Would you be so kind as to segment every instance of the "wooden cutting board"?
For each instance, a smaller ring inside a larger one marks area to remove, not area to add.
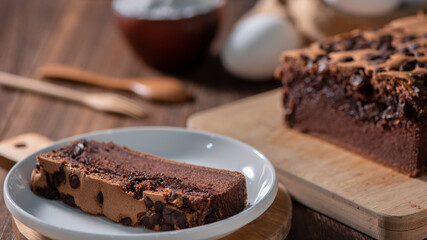
[[[427,177],[415,178],[410,178],[373,162],[361,156],[321,140],[284,127],[282,121],[283,110],[281,104],[281,95],[280,90],[275,90],[192,115],[186,124],[190,128],[213,132],[229,136],[245,142],[258,149],[270,159],[275,166],[280,182],[284,184],[294,198],[306,205],[375,238],[384,239],[422,239],[427,238]]]
[[[221,239],[224,240],[238,240],[242,239],[253,240],[261,239],[270,240],[283,240],[289,232],[291,226],[292,210],[292,202],[286,188],[280,183],[276,198],[270,207],[259,217],[235,232]],[[0,142],[0,166],[7,169],[11,168],[14,164],[28,155],[52,143],[52,140],[38,134],[32,133],[28,133],[11,138]],[[48,240],[48,238],[28,227],[14,218],[12,222],[15,238],[21,240]]]

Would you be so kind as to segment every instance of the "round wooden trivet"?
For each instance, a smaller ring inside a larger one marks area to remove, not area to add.
[[[257,239],[276,240],[283,240],[287,235],[290,229],[292,212],[292,204],[291,199],[287,191],[283,185],[279,184],[278,192],[275,200],[271,206],[259,217],[237,231],[223,238],[223,240]],[[50,239],[24,225],[21,222],[14,218],[12,222],[15,238],[18,240],[46,240]]]

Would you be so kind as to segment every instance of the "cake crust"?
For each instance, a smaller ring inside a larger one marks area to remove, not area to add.
[[[31,188],[34,193],[50,199],[60,199],[70,206],[78,207],[83,211],[91,214],[104,215],[112,221],[134,226],[140,224],[149,229],[156,230],[173,230],[202,225],[229,217],[243,210],[246,205],[246,187],[245,178],[241,173],[187,164],[132,150],[124,146],[118,146],[111,142],[106,143],[90,140],[77,140],[60,149],[38,155],[36,169],[33,170],[31,178]]]

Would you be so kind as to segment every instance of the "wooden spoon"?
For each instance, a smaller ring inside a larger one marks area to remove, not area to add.
[[[41,78],[45,78],[60,79],[90,84],[111,89],[114,89],[131,91],[148,100],[162,101],[167,102],[181,102],[189,99],[190,97],[184,87],[182,81],[175,78],[167,77],[154,77],[132,78],[114,78],[101,75],[77,68],[63,65],[52,64],[50,65],[46,65],[38,68],[37,73]]]

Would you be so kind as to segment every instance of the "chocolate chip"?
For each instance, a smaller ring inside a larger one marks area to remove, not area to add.
[[[325,50],[329,52],[334,50],[335,46],[335,42],[330,42],[326,43],[320,43],[320,47]]]
[[[361,41],[356,42],[354,46],[353,45],[353,49],[362,49],[371,48],[371,44],[364,39]]]
[[[307,68],[312,68],[313,66],[314,61],[306,55],[304,54],[300,54],[300,58],[306,63]]]
[[[52,185],[51,180],[52,182],[51,178],[52,179],[51,175],[49,173],[45,172],[46,174],[46,182],[48,186]]]
[[[346,57],[342,59],[341,58],[340,62],[349,62],[354,61],[354,58],[352,57]]]
[[[344,46],[344,50],[349,50],[353,49],[354,43],[355,42],[351,40],[353,39],[345,39]]]
[[[383,111],[382,116],[382,118],[389,120],[389,119],[393,118],[393,112],[394,112],[392,107],[390,106],[389,106]]]
[[[370,104],[365,104],[363,107],[363,109],[366,113],[367,116],[370,117],[378,116],[380,111],[378,107],[375,103],[368,103]]]
[[[409,44],[408,49],[408,50],[412,51],[417,49],[420,48],[420,44],[417,42],[413,42]]]
[[[410,74],[408,75],[416,80],[427,80],[427,73],[409,73]]]
[[[408,35],[406,36],[401,40],[404,42],[411,41],[415,39],[417,37],[413,35]]]
[[[163,231],[167,231],[174,230],[174,229],[173,225],[167,224],[168,223],[163,223],[161,226],[161,230]]]
[[[354,73],[350,78],[349,81],[353,88],[356,92],[353,93],[353,97],[356,99],[359,99],[363,101],[368,101],[371,95],[373,90],[372,86],[367,78],[366,78],[363,70],[359,70],[359,71]]]
[[[157,201],[154,203],[155,211],[161,213],[162,213],[163,209],[165,205],[163,202]]]
[[[364,60],[369,61],[380,59],[382,58],[382,55],[376,54],[367,54],[364,59]]]
[[[58,199],[59,195],[59,191],[58,193],[57,189],[54,189],[48,186],[47,186],[43,188],[41,187],[37,187],[36,190],[37,195],[39,195],[45,197],[49,199]]]
[[[154,228],[154,226],[150,224],[149,217],[146,216],[142,218],[140,222],[143,226],[147,228],[152,229]]]
[[[381,57],[384,59],[389,59],[391,55],[393,55],[395,53],[394,50],[387,50],[389,51],[385,51],[381,53]]]
[[[312,60],[308,60],[306,66],[306,67],[310,69],[313,68],[314,64],[314,61]]]
[[[69,182],[70,186],[74,189],[79,188],[80,184],[80,181],[77,175],[71,175],[69,178]]]
[[[65,173],[63,169],[62,168],[59,172],[55,172],[53,175],[53,183],[55,187],[58,187],[61,183],[65,182]]]
[[[382,67],[379,67],[374,69],[374,73],[375,73],[378,74],[376,73],[386,72],[386,69]]]
[[[411,71],[415,68],[417,64],[417,60],[413,59],[409,59],[411,60],[406,60],[401,63],[399,70],[402,71]]]
[[[417,68],[425,68],[426,67],[426,63],[420,62],[417,63]]]
[[[130,217],[125,217],[121,219],[120,222],[121,224],[126,225],[131,225],[132,223],[132,221]]]
[[[357,87],[361,86],[364,80],[364,78],[361,74],[357,73],[353,74],[350,78],[350,84],[357,88]]]
[[[412,57],[416,55],[414,53],[409,51],[410,50],[408,50],[403,53],[407,56],[411,56]]]
[[[414,53],[414,57],[418,57],[425,56],[425,54],[424,53],[419,51],[415,51]]]
[[[380,43],[379,47],[379,51],[382,52],[390,51],[394,51],[396,49],[390,44],[392,43]]]
[[[176,192],[172,192],[169,197],[169,201],[173,202],[175,200],[178,198],[178,194]]]
[[[175,225],[179,228],[182,229],[188,227],[188,224],[186,220],[185,214],[172,209],[167,207],[166,207],[164,208],[163,209],[163,218],[165,223]]]
[[[383,63],[387,60],[383,59],[378,59],[371,61],[370,65],[371,64],[373,66],[375,66]]]
[[[307,55],[303,54],[300,54],[300,58],[305,61],[308,61],[310,59]]]
[[[390,34],[385,34],[380,37],[380,42],[377,49],[379,49],[381,51],[385,51],[394,49],[391,45],[393,38]]]
[[[393,40],[393,36],[390,34],[385,34],[380,36],[380,41],[384,41],[389,42]]]
[[[404,110],[406,104],[405,100],[401,99],[399,99],[397,106],[397,112],[402,113]]]
[[[149,223],[153,226],[160,224],[162,220],[162,215],[161,215],[158,213],[152,213],[149,218]]]
[[[414,93],[419,93],[420,91],[421,90],[417,87],[413,87]]]
[[[103,202],[103,193],[101,192],[100,191],[97,195],[97,200],[102,206]]]
[[[147,208],[149,209],[153,207],[153,201],[147,196],[142,197],[144,198],[146,205]]]
[[[64,202],[65,203],[70,206],[72,207],[76,207],[77,205],[75,203],[74,197],[70,195],[61,194],[60,198],[61,196],[61,198]]]
[[[44,191],[44,189],[40,187],[37,187],[36,190],[36,194],[41,196],[45,196]]]
[[[177,212],[173,214],[173,220],[175,223],[175,225],[181,229],[187,228],[188,226],[186,219],[186,217],[184,213],[179,213]]]
[[[379,49],[379,46],[380,44],[378,40],[372,40],[367,42],[369,46],[369,48],[374,49]]]
[[[205,219],[205,223],[210,223],[218,221],[219,219],[216,213],[214,212],[212,212],[212,213],[208,215]]]
[[[174,224],[172,216],[175,211],[173,209],[166,207],[164,207],[162,212],[163,218],[165,223],[172,224]]]
[[[369,47],[367,44],[366,40],[360,35],[358,35],[344,40],[344,50],[354,50]]]
[[[327,69],[328,63],[328,58],[326,57],[321,57],[323,58],[319,59],[318,64],[318,71],[321,72]]]
[[[409,118],[416,118],[417,114],[417,113],[414,107],[409,104],[405,104],[404,109],[403,108],[405,116],[407,116]]]
[[[35,166],[38,171],[39,171],[41,166],[39,166],[41,165],[37,162]]]
[[[179,220],[180,216],[181,216],[178,212],[174,211],[171,216],[172,216],[172,223],[176,224]]]
[[[71,157],[75,158],[83,153],[84,149],[84,143],[79,143],[75,145],[71,153]]]
[[[50,191],[47,195],[46,193],[46,198],[51,199],[58,199],[59,195],[59,193],[57,189],[52,189],[52,191]]]

